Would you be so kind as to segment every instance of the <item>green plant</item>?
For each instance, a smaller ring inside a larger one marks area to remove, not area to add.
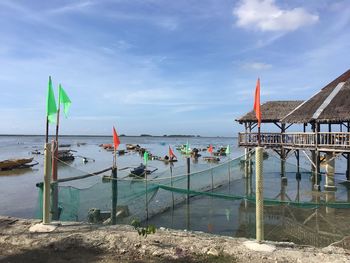
[[[153,225],[141,226],[141,224],[139,220],[135,219],[131,222],[131,224],[141,237],[142,236],[146,238],[148,234],[154,234],[156,231],[156,227]]]

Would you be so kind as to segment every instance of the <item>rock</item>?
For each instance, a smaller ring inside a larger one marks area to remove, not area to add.
[[[136,248],[140,248],[141,247],[141,243],[137,243],[133,246]]]
[[[219,256],[219,252],[214,248],[210,248],[208,252],[207,251],[207,255],[218,256]]]
[[[205,247],[201,249],[201,251],[204,255],[205,254],[209,251],[209,248]]]
[[[45,233],[54,231],[54,230],[58,227],[54,225],[50,225],[39,223],[34,225],[29,228],[29,232],[36,233]]]
[[[155,250],[152,254],[152,256],[157,256],[158,257],[163,255],[165,253],[159,250]]]
[[[117,218],[121,218],[128,217],[130,214],[129,210],[127,205],[122,205],[124,206],[117,206],[117,212],[116,214]]]
[[[276,247],[272,245],[270,245],[259,243],[255,241],[246,241],[242,244],[247,248],[254,251],[263,252],[268,252],[270,253],[276,250]]]

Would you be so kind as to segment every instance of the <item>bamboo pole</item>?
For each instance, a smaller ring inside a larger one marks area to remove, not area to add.
[[[148,222],[149,217],[148,202],[148,183],[147,168],[147,162],[145,166],[145,172],[144,170],[145,176],[145,197],[146,201],[145,199],[146,211],[146,221]]]
[[[112,169],[112,178],[111,182],[112,188],[112,199],[111,218],[111,224],[114,225],[117,223],[117,205],[118,189],[117,172],[117,168],[115,165]]]
[[[45,139],[45,143],[48,143],[49,127],[49,123],[48,116],[46,116],[46,126]]]
[[[170,171],[171,183],[171,187],[173,187],[173,168],[172,170],[173,163],[170,163]],[[174,201],[174,194],[172,190],[172,208],[174,209],[175,204]]]
[[[52,157],[51,144],[47,143],[45,143],[44,150],[44,176],[43,197],[43,223],[48,225],[51,221],[50,208],[50,193],[51,183],[50,185],[51,177],[51,171],[52,173],[51,167]]]
[[[263,204],[263,152],[263,148],[259,147],[256,147],[256,199],[256,239],[259,243],[260,242],[265,239],[264,238],[264,231],[263,212],[264,209]]]
[[[52,189],[52,219],[54,220],[58,220],[59,218],[58,199],[58,191],[57,174],[57,170],[58,144],[57,140],[53,140],[52,143],[52,157],[51,155],[52,161],[52,182],[53,180]]]
[[[189,193],[190,189],[190,157],[187,157],[187,203],[189,203],[190,195]]]

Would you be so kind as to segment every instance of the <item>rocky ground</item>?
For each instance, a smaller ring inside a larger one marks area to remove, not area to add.
[[[298,246],[291,243],[285,243],[267,242],[263,244],[258,244],[251,240],[217,236],[207,234],[161,229],[157,229],[156,233],[143,238],[130,226],[121,225],[115,226],[101,226],[86,224],[64,224],[56,226],[37,225],[41,221],[19,219],[8,217],[0,217],[0,262],[225,262],[323,262],[350,262],[349,238],[325,248],[318,248],[303,246]]]

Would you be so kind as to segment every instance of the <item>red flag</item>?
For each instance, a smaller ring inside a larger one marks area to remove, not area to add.
[[[173,157],[177,158],[173,152],[170,146],[169,147],[169,157],[172,158]]]
[[[214,152],[213,151],[213,148],[211,144],[210,145],[207,151],[210,153]]]
[[[113,127],[113,136],[114,150],[118,150],[117,149],[120,143],[120,141],[115,129],[115,127]]]
[[[260,127],[261,122],[261,118],[260,101],[260,79],[258,78],[256,86],[255,95],[254,105],[254,109],[256,116],[256,117],[258,121],[258,127]]]

